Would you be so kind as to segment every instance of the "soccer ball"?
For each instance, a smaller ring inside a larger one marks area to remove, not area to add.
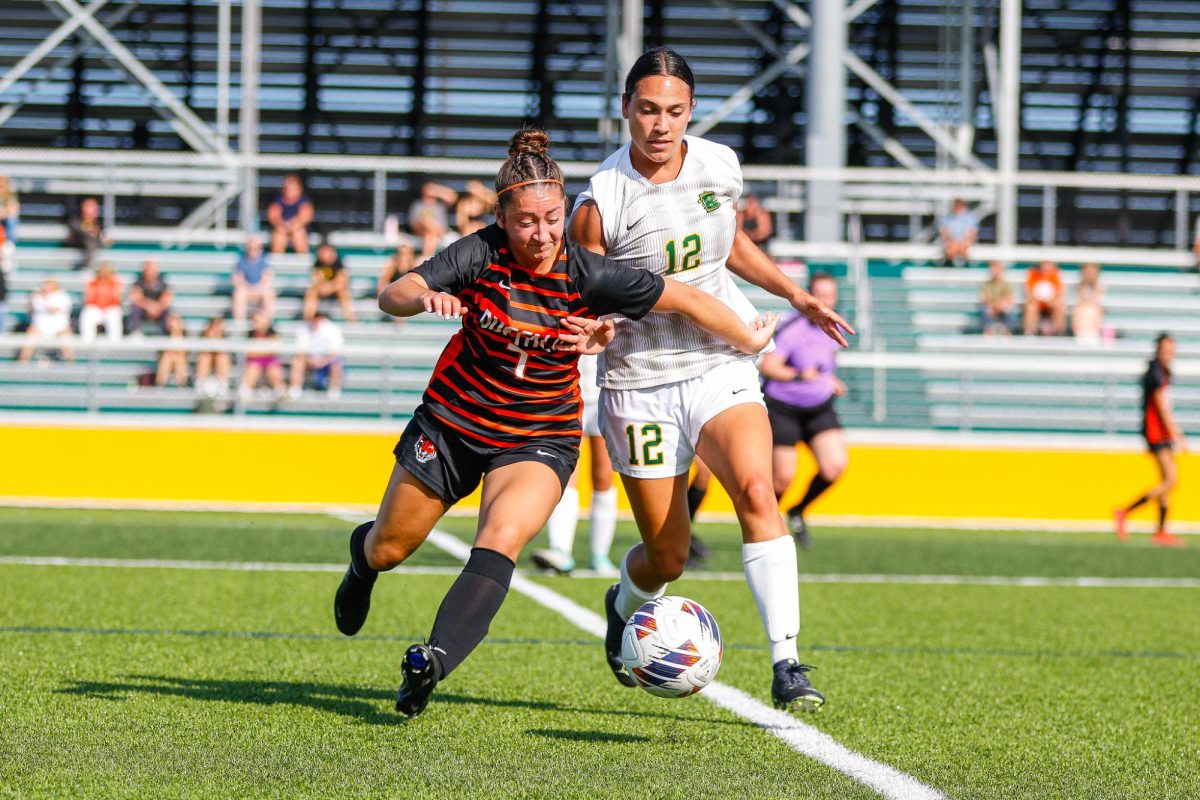
[[[641,687],[652,694],[663,697],[684,697],[699,691],[715,677],[722,661],[723,645],[717,623],[711,613],[694,600],[676,596],[664,596],[640,606],[629,619],[623,632],[621,659]]]

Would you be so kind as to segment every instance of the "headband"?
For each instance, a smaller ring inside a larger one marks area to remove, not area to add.
[[[501,190],[497,193],[497,197],[507,192],[520,187],[536,183],[547,182],[555,183],[562,186],[563,182],[559,180],[550,178],[541,178],[515,183]]]

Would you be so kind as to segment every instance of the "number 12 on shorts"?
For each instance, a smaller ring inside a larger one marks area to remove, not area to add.
[[[664,457],[662,451],[663,438],[661,426],[655,422],[641,425],[630,424],[625,427],[629,448],[629,462],[631,466],[652,466],[664,464]],[[639,452],[641,457],[639,462]]]

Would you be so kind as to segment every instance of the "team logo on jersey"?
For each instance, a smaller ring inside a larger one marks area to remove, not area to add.
[[[422,464],[427,463],[436,458],[438,454],[437,449],[435,444],[423,434],[421,434],[415,444],[415,456],[418,462]]]
[[[718,210],[721,204],[713,191],[705,191],[699,194],[698,203],[702,205],[707,212],[712,212]]]

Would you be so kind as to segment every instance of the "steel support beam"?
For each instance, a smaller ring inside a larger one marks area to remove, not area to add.
[[[808,121],[806,143],[807,164],[811,167],[842,168],[846,162],[846,73],[844,64],[849,53],[846,48],[847,30],[843,0],[812,0],[812,51],[810,56],[807,101]],[[841,200],[842,186],[838,180],[813,181],[809,187],[805,217],[806,237],[809,241],[832,242],[842,240]]]
[[[744,103],[751,99],[756,93],[806,57],[811,49],[807,43],[798,43],[784,57],[776,61],[767,69],[738,89],[699,122],[694,124],[689,130],[689,135],[702,136],[726,118]]]
[[[618,43],[619,63],[619,80],[628,74],[634,63],[644,50],[643,34],[644,6],[643,0],[622,0],[622,13],[623,25]],[[627,127],[621,125],[621,142],[628,142],[630,137]]]
[[[998,103],[1002,115],[997,120],[999,189],[997,201],[997,244],[1001,246],[1015,245],[1017,222],[1017,192],[1016,175],[1018,167],[1020,122],[1020,69],[1022,0],[1001,0],[1001,16],[1000,81]]]
[[[229,145],[230,74],[231,66],[232,17],[231,0],[218,0],[218,13],[216,107],[216,137],[227,146]]]
[[[241,92],[238,141],[243,162],[241,177],[241,194],[239,206],[239,226],[243,232],[248,233],[257,229],[258,205],[258,179],[256,159],[258,147],[258,125],[259,121],[258,96],[260,69],[261,15],[260,0],[243,0],[241,32]]]
[[[605,40],[604,49],[605,58],[603,99],[604,107],[599,123],[599,132],[604,152],[612,151],[620,140],[621,116],[619,110],[619,98],[623,90],[621,83],[623,76],[618,74],[620,63],[618,48],[620,38],[621,0],[606,0]]]
[[[28,54],[6,72],[0,80],[0,95],[5,92],[64,40],[84,24],[85,20],[90,18],[109,0],[94,0],[85,8],[80,8],[75,4],[75,10],[70,11],[70,16],[53,32]]]

